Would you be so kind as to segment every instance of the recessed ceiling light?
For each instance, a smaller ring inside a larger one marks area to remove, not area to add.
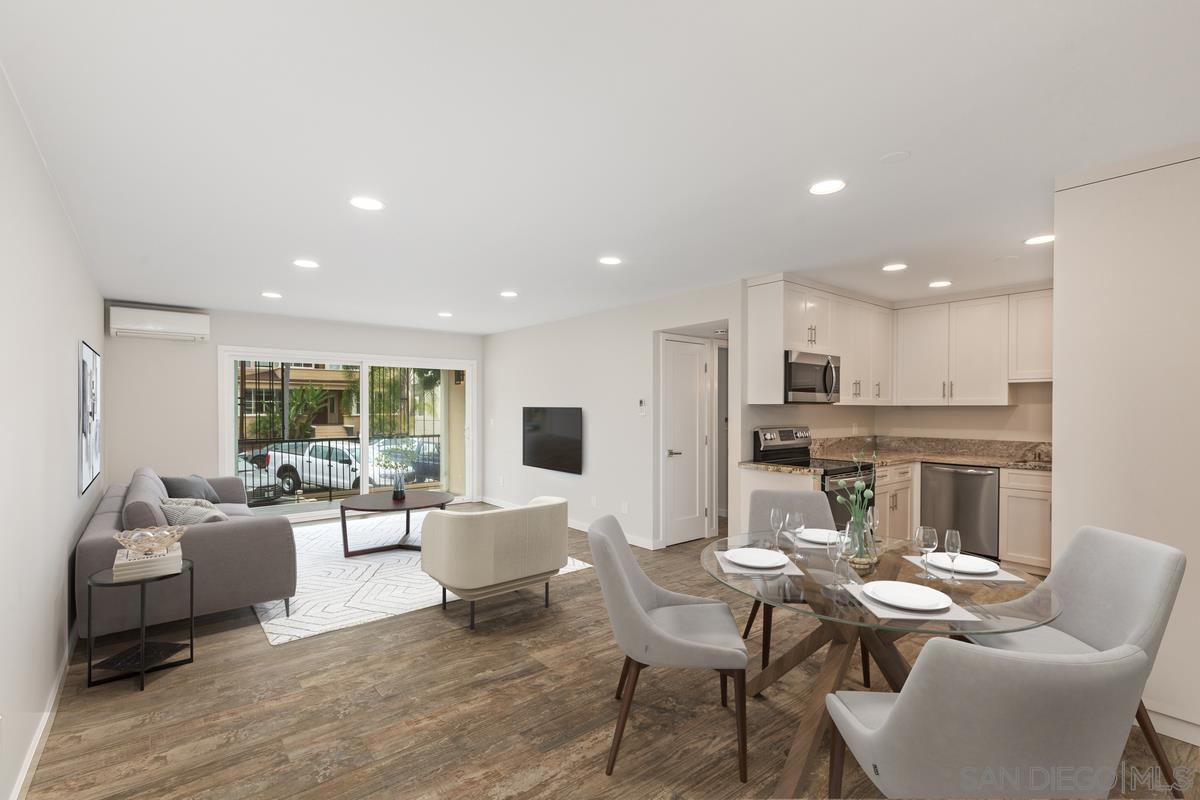
[[[377,211],[382,210],[385,206],[380,200],[373,198],[361,196],[355,196],[349,201],[352,206],[358,209],[368,211]]]
[[[500,291],[500,296],[504,298],[514,298],[518,296],[518,292],[510,290]]]
[[[262,297],[270,299],[280,299],[284,296],[281,293],[273,291],[265,291],[261,293]]]
[[[453,316],[452,312],[445,311],[441,311],[443,312],[438,312],[437,316],[444,318],[448,318]]]
[[[892,263],[894,264],[889,264],[882,267],[883,271],[891,272],[895,272],[900,271],[907,269],[907,265],[903,263]]]
[[[808,191],[814,195],[826,195],[835,193],[845,189],[846,183],[840,179],[826,179],[813,184]]]
[[[947,280],[936,280],[929,283],[929,288],[943,288],[951,286],[951,281]]]
[[[308,259],[297,259],[292,262],[296,267],[308,269],[316,269],[320,267],[319,263],[314,260]]]
[[[895,151],[889,152],[881,156],[879,160],[884,163],[897,163],[905,161],[910,157],[911,153],[906,150],[899,150]]]
[[[1025,240],[1025,245],[1037,245],[1049,243],[1055,241],[1055,237],[1053,234],[1037,235]]]
[[[605,256],[598,259],[600,264],[608,266],[614,266],[622,264],[623,260],[620,258],[615,256]]]

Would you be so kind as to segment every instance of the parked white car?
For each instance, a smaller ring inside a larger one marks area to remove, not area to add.
[[[235,461],[235,467],[237,475],[245,486],[248,502],[252,504],[272,501],[278,499],[281,490],[276,476],[268,470],[256,466],[245,454],[237,454]]]
[[[306,485],[334,489],[356,489],[360,486],[361,474],[357,445],[346,441],[318,441],[283,442],[269,446],[265,452],[267,467],[278,479],[281,490],[286,494],[294,494]]]

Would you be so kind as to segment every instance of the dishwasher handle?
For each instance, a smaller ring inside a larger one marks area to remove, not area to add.
[[[925,468],[935,471],[952,473],[957,474],[987,476],[999,474],[996,469],[988,468],[954,467],[926,464]]]

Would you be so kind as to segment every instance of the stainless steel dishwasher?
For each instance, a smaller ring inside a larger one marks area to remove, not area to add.
[[[993,558],[999,558],[999,469],[939,463],[923,463],[921,481],[921,510],[919,524],[932,526],[937,529],[941,546],[946,528],[960,530],[963,551]]]

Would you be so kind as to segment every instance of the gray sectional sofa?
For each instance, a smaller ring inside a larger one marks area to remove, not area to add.
[[[184,557],[193,561],[195,573],[195,612],[197,616],[292,597],[296,589],[295,543],[290,522],[284,517],[256,517],[248,507],[244,485],[238,477],[208,478],[221,500],[218,506],[230,520],[191,525],[181,541]],[[167,524],[159,504],[169,495],[161,479],[149,468],[136,469],[128,485],[110,485],[75,548],[74,585],[78,631],[81,638],[93,635],[88,629],[87,582],[89,575],[112,566],[119,544],[112,535],[122,530]],[[139,627],[139,589],[129,588],[96,590],[93,623],[96,636]],[[188,618],[188,591],[173,580],[147,586],[147,625]]]

